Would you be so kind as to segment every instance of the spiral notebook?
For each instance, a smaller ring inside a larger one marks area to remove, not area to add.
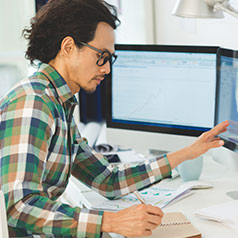
[[[161,224],[157,229],[153,231],[152,236],[149,237],[152,238],[198,238],[202,237],[201,234],[191,223],[181,212],[172,212],[170,213],[165,213],[162,219],[162,223]]]

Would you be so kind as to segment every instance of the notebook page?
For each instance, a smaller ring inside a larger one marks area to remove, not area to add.
[[[179,212],[175,212],[171,213],[165,213],[161,224],[157,229],[153,231],[151,238],[182,238],[187,237],[185,238],[192,237],[197,238],[201,237],[201,232],[199,232],[183,214]]]

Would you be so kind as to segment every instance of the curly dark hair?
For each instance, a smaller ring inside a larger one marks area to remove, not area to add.
[[[25,57],[30,60],[31,64],[34,64],[34,60],[38,60],[44,63],[46,63],[55,58],[60,49],[62,40],[67,36],[71,36],[79,48],[83,46],[79,42],[84,42],[86,43],[93,40],[98,23],[103,22],[108,23],[114,30],[120,24],[120,20],[117,17],[117,11],[115,7],[102,0],[50,0],[47,4],[43,6],[31,20],[31,24],[30,28],[25,28],[23,31],[23,35],[25,39],[29,40],[28,46]]]

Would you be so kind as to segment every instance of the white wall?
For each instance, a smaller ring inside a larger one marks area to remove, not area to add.
[[[116,31],[116,43],[139,44],[149,44],[154,43],[154,16],[153,12],[154,6],[154,0],[105,0],[109,3],[117,7],[118,11],[118,16],[121,21],[121,24]]]
[[[35,6],[34,1],[30,0],[20,0],[22,1],[16,0],[0,0],[0,28],[1,32],[0,37],[0,52],[6,52],[10,51],[12,52],[21,50],[25,49],[26,42],[21,36],[22,31],[25,26],[29,26],[29,20],[35,13]]]
[[[195,19],[181,18],[171,15],[172,10],[177,0],[108,0],[106,1],[119,7],[119,17],[122,23],[117,30],[116,39],[116,43],[124,43],[141,44],[146,43],[190,45],[216,45],[229,48],[238,49],[238,19],[225,13],[225,19]],[[238,9],[238,0],[231,0],[230,2],[232,6]]]
[[[155,24],[156,26],[156,43],[161,44],[172,44],[205,45],[216,45],[229,48],[238,49],[238,19],[235,18],[225,13],[225,19],[197,19],[181,18],[171,15],[172,10],[177,0],[155,0],[156,18]],[[238,8],[238,0],[229,1],[234,7]]]
[[[4,94],[18,81],[24,77],[28,76],[28,66],[29,62],[26,61],[24,57],[24,53],[26,49],[27,41],[21,37],[22,31],[25,26],[29,26],[30,20],[35,14],[35,5],[34,1],[30,0],[0,0],[0,79],[0,98]]]

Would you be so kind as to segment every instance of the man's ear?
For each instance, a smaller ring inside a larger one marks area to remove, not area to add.
[[[76,46],[74,39],[70,36],[68,36],[64,38],[61,43],[61,51],[64,56],[66,56],[72,54],[73,51],[75,50]]]

